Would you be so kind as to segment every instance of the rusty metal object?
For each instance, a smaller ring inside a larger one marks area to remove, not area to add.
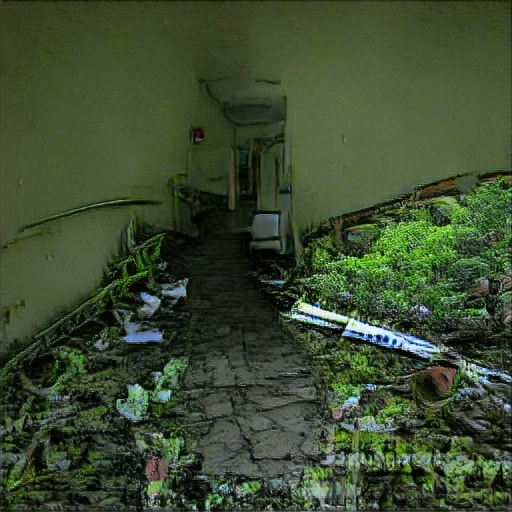
[[[455,379],[457,372],[454,368],[448,368],[440,366],[434,366],[417,373],[413,378],[413,390],[417,398],[430,402],[434,402],[445,399],[450,395]]]

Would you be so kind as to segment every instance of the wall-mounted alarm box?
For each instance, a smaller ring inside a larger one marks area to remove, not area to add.
[[[193,144],[197,145],[199,144],[205,140],[205,132],[203,128],[201,127],[196,127],[191,130],[191,139]]]

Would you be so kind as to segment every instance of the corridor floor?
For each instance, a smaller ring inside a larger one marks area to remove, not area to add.
[[[279,323],[277,311],[253,285],[250,262],[243,253],[236,229],[244,224],[240,217],[233,222],[234,213],[220,212],[207,219],[206,236],[202,242],[183,247],[168,259],[171,271],[188,278],[186,311],[190,314],[186,342],[189,348],[189,363],[183,386],[188,402],[183,418],[187,429],[197,440],[193,449],[201,455],[203,474],[211,476],[225,474],[245,476],[298,478],[306,459],[317,456],[318,423],[320,414],[315,385],[309,368],[296,343],[285,335]]]

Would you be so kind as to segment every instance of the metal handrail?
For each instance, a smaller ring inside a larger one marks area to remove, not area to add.
[[[21,228],[18,232],[23,233],[28,230],[36,228],[49,223],[73,216],[75,216],[92,210],[135,205],[157,205],[161,204],[161,201],[142,199],[117,199],[88,205],[67,211],[48,217],[42,219],[36,222],[27,225]]]

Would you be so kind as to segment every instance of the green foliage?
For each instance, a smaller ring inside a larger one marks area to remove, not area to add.
[[[245,482],[241,484],[236,487],[236,493],[241,496],[243,496],[257,492],[261,487],[261,483],[258,481],[248,481],[250,482]]]
[[[352,397],[358,397],[361,393],[364,388],[363,386],[341,383],[334,383],[332,387],[340,404]]]
[[[58,370],[52,369],[50,376],[60,375],[54,380],[54,384],[50,387],[53,394],[62,390],[68,382],[76,376],[86,374],[86,364],[87,358],[82,352],[76,349],[71,349],[62,347],[59,352],[60,358],[56,361],[54,367]]]
[[[330,477],[331,471],[329,468],[311,467],[305,469],[304,481],[321,481]]]
[[[364,431],[359,433],[359,449],[363,452],[373,451],[374,452],[383,452],[389,450],[392,445],[389,434],[381,432]]]
[[[333,440],[336,444],[339,450],[344,450],[351,449],[352,445],[353,445],[352,434],[340,428],[337,428],[334,433]]]
[[[379,413],[376,419],[376,423],[385,423],[392,419],[399,417],[403,417],[408,415],[416,409],[414,402],[403,398],[397,397],[392,397],[388,402],[385,407]]]
[[[478,187],[466,199],[467,206],[458,210],[454,215],[452,222],[457,225],[469,225],[474,227],[482,234],[492,231],[500,231],[506,229],[510,224],[510,219],[512,211],[510,189],[505,188],[501,179],[495,182]]]
[[[164,450],[164,457],[168,460],[172,462],[176,462],[179,458],[182,449],[184,445],[184,439],[177,437],[173,437],[171,438],[163,440]]]
[[[120,329],[116,326],[107,326],[101,331],[100,336],[101,338],[105,340],[114,341],[120,337]]]
[[[427,208],[411,209],[408,220],[395,224],[389,224],[382,228],[379,239],[374,243],[368,253],[359,258],[338,253],[330,236],[312,241],[305,250],[309,276],[301,280],[305,300],[320,303],[323,307],[345,310],[355,316],[377,321],[391,315],[397,322],[410,316],[411,309],[419,304],[427,307],[431,314],[423,320],[427,327],[443,317],[465,315],[465,292],[475,279],[503,272],[511,267],[511,232],[510,227],[511,191],[503,188],[499,181],[476,188],[467,198],[467,206],[455,205],[451,210],[451,223],[443,226],[435,225]],[[492,231],[499,241],[485,245],[483,237]],[[347,306],[343,300],[347,293],[352,297]]]
[[[304,259],[308,268],[315,272],[326,268],[329,263],[331,263],[334,257],[338,252],[333,243],[332,236],[327,236],[325,237],[310,241],[304,252]]]

